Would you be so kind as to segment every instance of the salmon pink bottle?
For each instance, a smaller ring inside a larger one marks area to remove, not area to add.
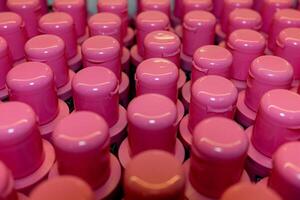
[[[171,6],[171,4],[169,0],[140,0],[140,7],[139,12],[149,11],[150,10],[154,10],[159,11],[165,14],[170,18]]]
[[[41,181],[45,179],[55,160],[55,153],[51,144],[45,140],[42,139],[36,121],[37,117],[33,109],[28,105],[24,103],[15,101],[3,103],[0,104],[0,131],[1,135],[0,140],[0,160],[11,170],[14,180],[14,187],[17,191],[21,191],[25,193],[29,193],[33,187],[37,185]],[[30,159],[27,158],[30,154]],[[0,180],[4,182],[4,179]]]
[[[53,166],[49,174],[49,179],[64,175],[71,175],[76,176],[84,180],[95,191],[96,200],[107,199],[116,199],[116,193],[121,177],[121,167],[116,157],[109,152],[110,141],[108,125],[102,117],[95,113],[88,111],[77,111],[79,112],[74,112],[60,121],[54,131],[52,139],[57,157],[56,163]],[[85,127],[81,125],[85,123]]]
[[[131,160],[125,170],[124,179],[124,194],[125,192],[124,200],[132,200],[136,199],[143,200],[184,200],[185,182],[186,179],[181,163],[170,153],[158,150],[149,150],[139,154]]]
[[[14,66],[11,65],[13,65],[10,54],[9,53],[8,45],[6,41],[3,37],[0,37],[0,76],[0,99],[3,100],[7,98],[8,96],[8,90],[6,84],[6,76],[9,70]]]
[[[177,118],[178,118],[176,105],[172,100],[165,96],[158,94],[151,93],[147,94],[141,95],[132,100],[129,105],[127,110],[128,128],[128,138],[123,141],[119,149],[118,154],[121,164],[125,168],[131,159],[138,154],[147,150],[156,149],[166,151],[174,155],[181,163],[184,159],[184,148],[180,141],[176,137],[178,123]]]
[[[193,139],[190,159],[185,162],[184,167],[187,177],[186,198],[192,200],[206,200],[219,199],[224,192],[231,186],[237,183],[244,182],[250,183],[250,180],[244,168],[245,160],[246,160],[249,143],[247,136],[246,136],[242,127],[232,120],[221,117],[212,117],[199,122],[193,133]]]

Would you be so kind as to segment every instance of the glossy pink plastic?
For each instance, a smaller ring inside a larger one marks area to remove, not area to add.
[[[155,57],[167,59],[176,64],[179,69],[180,67],[180,57],[181,43],[179,37],[175,34],[171,32],[167,31],[153,31],[146,36],[144,40],[145,54],[144,58],[146,59]]]
[[[198,123],[204,119],[213,116],[221,116],[229,118],[233,118],[234,111],[238,93],[235,87],[232,82],[227,79],[220,76],[212,75],[207,75],[195,81],[196,82],[192,85],[191,92],[191,98],[189,118],[188,128],[192,132]]]
[[[220,19],[221,26],[222,30],[224,33],[228,33],[228,25],[230,13],[235,9],[238,8],[251,8],[253,4],[253,0],[224,0],[222,12],[222,16]]]
[[[36,36],[29,40],[27,42],[25,46],[25,51],[27,56],[27,60],[31,61],[40,62],[47,64],[52,70],[54,75],[54,79],[58,94],[61,98],[65,100],[71,97],[71,81],[74,74],[69,68],[67,62],[65,55],[65,45],[63,40],[59,37],[55,35],[45,34],[43,35]]]
[[[218,20],[222,15],[224,4],[224,0],[213,0],[213,12],[212,12],[216,17]]]
[[[256,11],[249,8],[238,8],[234,10],[229,14],[228,30],[228,34],[229,34],[238,29],[250,29],[258,31],[261,29],[262,25],[262,18],[260,14]]]
[[[27,190],[40,181],[45,177],[53,164],[55,159],[54,150],[51,144],[41,139],[40,132],[37,126],[36,120],[36,116],[33,110],[29,105],[19,102],[8,102],[0,104],[0,131],[1,135],[0,140],[0,145],[1,149],[0,154],[0,158],[12,172],[15,182],[14,187],[18,190]],[[30,151],[30,159],[26,156]]]
[[[300,47],[300,28],[286,28],[288,29],[283,29],[280,33],[277,39],[276,46],[275,55],[279,56],[285,59],[293,66],[295,79],[298,80],[300,79],[300,70],[298,66],[300,66],[300,56],[296,53],[295,52],[299,51]]]
[[[9,53],[8,45],[6,41],[3,37],[0,37],[0,75],[0,99],[4,99],[7,98],[8,94],[8,91],[6,85],[6,76],[8,72],[12,67],[12,61],[10,56]]]
[[[212,0],[182,0],[182,18],[185,17],[186,14],[191,11],[199,10],[208,11],[208,12],[212,10],[213,6]]]
[[[299,160],[300,143],[298,140],[297,142],[293,142],[282,145],[276,152],[273,158],[273,169],[269,179],[268,185],[273,189],[280,194],[283,199],[295,200],[299,198],[300,192],[300,186],[298,176],[299,178],[300,158]]]
[[[98,66],[102,66],[107,68],[111,70],[115,74],[119,81],[120,79],[121,81],[121,70],[120,45],[118,41],[112,37],[108,36],[103,36],[97,35],[99,36],[94,36],[84,41],[82,45],[83,65],[83,67]]]
[[[0,12],[0,36],[4,38],[6,41],[8,45],[11,57],[12,56],[12,61],[16,62],[24,60],[25,56],[24,46],[26,42],[27,38],[27,34],[26,32],[24,23],[20,15],[17,14],[12,12]]]
[[[220,200],[242,200],[240,199],[247,200],[254,200],[252,199],[261,200],[282,200],[281,198],[276,192],[269,188],[258,184],[243,183],[239,183],[232,186],[224,192]]]
[[[119,164],[115,157],[109,152],[109,146],[110,142],[108,125],[104,119],[95,113],[87,111],[79,111],[70,114],[69,116],[61,120],[56,127],[53,133],[53,143],[56,151],[57,159],[57,164],[52,169],[50,173],[50,178],[60,175],[73,175],[81,178],[89,184],[95,191],[97,199],[107,198],[116,188],[120,181],[121,169]],[[83,123],[86,126],[82,126]]]
[[[185,55],[192,57],[195,51],[200,47],[206,45],[210,45],[214,44],[215,32],[216,18],[210,13],[206,11],[192,11],[187,13],[184,17],[183,28],[183,35],[182,42],[183,46],[182,50]],[[197,36],[201,35],[201,37]]]
[[[293,1],[291,0],[263,0],[261,4],[262,4],[261,11],[260,11],[262,16],[263,22],[262,31],[266,33],[269,33],[271,26],[273,17],[276,12],[280,9],[291,8],[292,6]]]
[[[185,175],[181,164],[173,155],[163,151],[155,150],[148,150],[134,157],[132,161],[128,163],[128,165],[125,170],[124,179],[124,189],[125,195],[124,200],[131,200],[135,199],[144,200],[164,200],[168,199],[177,200],[184,200],[185,180]]]
[[[95,196],[88,184],[81,179],[77,177],[73,176],[61,176],[56,178],[50,179],[42,183],[33,190],[30,196],[30,200],[64,200],[68,199],[77,200],[95,200]]]
[[[38,21],[42,14],[41,9],[40,0],[7,0],[7,6],[11,11],[16,13],[20,15],[24,21],[25,23],[25,28],[27,32],[28,37],[30,38],[34,36],[38,35]]]
[[[266,156],[271,158],[274,152],[283,144],[290,141],[299,140],[299,136],[298,131],[300,123],[300,95],[287,90],[279,89],[268,91],[262,98],[257,116],[255,123],[253,127],[253,131],[251,140],[253,145],[256,149],[258,151]]]
[[[230,74],[232,79],[240,81],[246,81],[248,74],[249,69],[253,60],[258,57],[263,55],[266,46],[266,42],[264,36],[259,33],[253,30],[245,29],[240,29],[231,33],[228,40],[227,45],[233,56],[233,62],[231,68],[231,72]]]
[[[87,22],[87,15],[86,0],[55,0],[53,4],[53,7],[54,11],[60,12],[64,12],[69,14],[73,19],[75,27],[77,38],[83,37],[87,34],[86,30]]]
[[[140,8],[139,12],[149,11],[150,10],[154,10],[162,12],[168,16],[169,18],[170,16],[171,6],[171,2],[168,0],[140,0]]]
[[[246,174],[244,174],[244,165],[247,154],[249,143],[242,127],[241,127],[235,122],[229,119],[218,117],[214,117],[204,120],[198,124],[193,133],[194,137],[193,138],[192,147],[188,177],[190,184],[186,191],[192,191],[188,188],[192,187],[198,195],[200,194],[207,197],[207,199],[220,198],[224,191],[234,184],[235,184],[241,181],[249,181]],[[193,193],[186,192],[186,197],[189,199],[206,199],[204,198],[193,198]]]
[[[300,11],[292,9],[282,9],[277,12],[274,15],[272,22],[271,28],[269,33],[268,46],[270,50],[274,51],[276,47],[276,40],[281,31],[286,28],[293,27],[300,27]]]

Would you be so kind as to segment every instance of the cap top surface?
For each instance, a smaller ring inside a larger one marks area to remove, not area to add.
[[[137,21],[136,19],[137,24],[137,28],[140,30],[145,30],[151,29],[149,30],[161,29],[166,28],[169,24],[169,19],[167,15],[159,11],[154,11],[154,10],[152,11],[147,11],[141,12],[137,17]]]

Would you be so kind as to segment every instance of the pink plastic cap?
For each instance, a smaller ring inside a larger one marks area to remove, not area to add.
[[[300,28],[286,28],[281,31],[277,39],[277,43],[275,53],[275,55],[279,56],[285,59],[293,66],[295,79],[300,79],[300,70],[298,66],[300,66],[300,58],[298,54],[294,52],[296,52],[300,50]]]
[[[57,88],[64,86],[69,80],[68,68],[67,61],[65,57],[65,46],[64,42],[59,36],[46,34],[45,35],[41,35],[33,37],[32,39],[28,40],[25,46],[26,56],[27,54],[27,59],[31,61],[42,62],[48,65],[52,70],[54,74],[54,78],[55,82]]]
[[[44,34],[52,34],[56,35],[60,37],[64,40],[66,47],[66,53],[67,59],[70,59],[76,56],[77,52],[77,42],[75,29],[74,24],[74,22],[72,18],[69,14],[62,12],[53,12],[45,15],[40,18],[39,25],[39,31]]]
[[[98,5],[97,3],[98,11],[99,12],[109,12],[113,13],[117,15],[121,18],[122,22],[122,29],[121,27],[122,38],[123,38],[127,35],[128,21],[128,1],[126,0],[98,0]]]
[[[283,29],[291,27],[300,27],[300,11],[292,9],[282,9],[278,11],[277,11],[274,16],[269,34],[268,47],[272,50],[274,50],[276,46],[276,40],[279,34]]]
[[[186,14],[191,11],[200,10],[207,11],[211,11],[213,7],[213,3],[212,0],[182,0],[182,4],[183,13],[182,17],[185,17]]]
[[[57,125],[52,136],[53,142],[56,152],[58,168],[59,173],[62,175],[66,174],[78,176],[88,183],[93,189],[100,187],[106,182],[110,173],[109,137],[108,126],[105,120],[95,113],[86,111],[80,111],[78,112],[74,112],[60,121]]]
[[[112,37],[108,36],[94,36],[84,41],[82,45],[83,63],[84,67],[96,66],[100,66],[105,67],[109,69],[114,72],[118,79],[120,80],[121,76],[121,60],[120,56],[121,52],[120,49],[120,45],[118,41]]]
[[[0,36],[2,37],[6,40],[9,47],[9,50],[12,57],[13,61],[17,61],[22,60],[25,56],[24,46],[27,39],[27,35],[26,32],[24,28],[25,27],[22,18],[18,14],[11,12],[0,12]]]
[[[168,97],[175,103],[177,103],[177,85],[179,74],[177,66],[173,63],[165,59],[157,58],[152,58],[146,60],[139,64],[137,68],[135,77],[136,81],[136,90],[137,96],[144,94],[151,93],[155,93],[163,95]]]
[[[89,18],[88,24],[91,36],[102,35],[110,36],[116,39],[121,44],[122,44],[121,31],[121,21],[120,17],[112,13],[107,12],[104,12],[93,15],[90,19]]]
[[[220,18],[221,22],[222,31],[226,33],[228,32],[228,25],[230,13],[234,10],[238,8],[251,8],[253,4],[253,0],[224,0],[223,6],[222,17]]]
[[[9,99],[13,101],[20,101],[29,104],[33,109],[37,115],[39,124],[43,125],[53,120],[57,116],[58,112],[58,101],[54,83],[54,78],[53,73],[50,67],[44,63],[34,62],[27,62],[20,64],[11,69],[7,75],[7,85],[9,89]]]
[[[256,113],[258,110],[261,97],[267,92],[273,89],[280,89],[278,88],[286,89],[290,89],[293,78],[293,69],[289,63],[285,60],[279,57],[275,56],[271,56],[267,55],[268,56],[262,56],[257,58],[253,61],[249,71],[249,75],[247,81],[247,86],[245,97],[245,104]]]
[[[293,1],[294,0],[263,0],[262,3],[261,13],[263,21],[262,31],[263,31],[267,33],[270,31],[271,26],[273,17],[276,12],[280,9],[288,8],[292,7]]]
[[[211,75],[207,75],[195,81],[192,86],[191,91],[191,101],[189,111],[190,109],[189,118],[189,122],[188,126],[190,131],[192,132],[197,124],[204,119],[213,116],[221,116],[229,118],[233,117],[235,105],[237,100],[238,92],[236,88],[231,81],[227,79],[220,76]]]
[[[44,160],[43,146],[39,130],[38,130],[36,122],[36,116],[34,112],[30,106],[26,104],[19,102],[9,102],[0,104],[0,148],[0,160],[4,162],[11,171],[15,179],[26,177],[39,168]],[[24,152],[30,152],[30,159],[26,156],[24,156]]]
[[[6,76],[8,72],[12,67],[12,62],[9,53],[8,45],[6,41],[3,37],[0,37],[0,72],[0,89],[1,89],[5,88],[6,78]]]
[[[299,198],[300,192],[299,174],[300,162],[299,156],[300,146],[300,142],[298,141],[296,142],[291,142],[283,145],[278,149],[273,158],[273,169],[271,175],[269,179],[269,186],[279,193],[283,199],[296,200]]]
[[[124,180],[125,200],[131,200],[135,199],[144,200],[164,200],[169,199],[176,200],[180,200],[184,199],[185,181],[185,175],[182,167],[180,162],[172,155],[166,152],[157,150],[150,150],[139,154],[128,164],[125,170]]]
[[[168,16],[170,17],[170,13],[171,9],[170,0],[140,0],[140,12],[152,10],[154,10],[162,12]]]
[[[146,94],[135,98],[131,101],[128,107],[127,113],[128,121],[128,138],[132,156],[134,156],[143,151],[151,149],[159,149],[174,153],[175,149],[177,122],[176,124],[177,114],[177,109],[174,103],[167,97],[157,94]]]
[[[217,75],[225,77],[229,77],[229,73],[232,62],[232,54],[226,49],[222,47],[214,45],[209,45],[201,47],[200,48],[196,50],[193,56],[192,77],[192,84],[198,79],[206,75]]]
[[[18,197],[16,192],[14,188],[14,183],[12,175],[10,170],[5,166],[3,162],[0,162],[0,198],[3,200],[18,200]]]
[[[34,36],[38,35],[38,21],[42,14],[41,9],[40,1],[38,0],[7,0],[7,6],[11,11],[19,14],[23,19],[25,23],[25,28],[27,32],[28,37],[30,38]]]
[[[174,63],[179,67],[180,65],[180,58],[181,42],[178,36],[174,33],[167,31],[153,31],[146,36],[144,42],[145,51],[145,55],[144,57],[145,59],[157,57],[158,58],[164,58],[169,60]]]
[[[183,39],[182,37],[183,48],[182,50],[184,54],[192,57],[197,48],[201,47],[205,45],[210,45],[214,44],[216,19],[213,14],[210,13],[205,11],[191,11],[186,14],[184,18],[183,27]],[[197,36],[201,35],[201,37]]]
[[[190,164],[190,169],[189,178],[192,185],[198,192],[208,197],[219,198],[226,189],[239,181],[243,172],[249,144],[248,139],[242,127],[232,120],[221,117],[213,117],[204,120],[198,124],[193,132],[192,149]]]
[[[266,41],[263,35],[253,30],[245,29],[240,29],[231,33],[228,40],[227,44],[233,56],[233,62],[231,68],[231,77],[236,80],[245,81],[247,78],[249,69],[253,60],[258,57],[263,55],[266,45]]]
[[[81,179],[74,176],[60,176],[46,181],[37,186],[31,193],[30,198],[30,200],[64,200],[68,199],[77,200],[95,200],[94,194],[93,192],[87,183],[82,180]]]
[[[72,83],[72,88],[75,107],[76,111],[85,110],[95,112],[104,118],[111,128],[117,121],[119,117],[119,99],[118,92],[119,90],[118,81],[114,73],[110,70],[106,68],[102,67],[88,67],[78,72],[74,77]]]
[[[300,112],[300,96],[296,93],[287,90],[279,89],[268,91],[261,99],[260,106],[253,129],[252,138],[252,142],[255,148],[260,152],[268,157],[272,157],[273,153],[278,149],[278,147],[287,142],[292,141],[299,140]]]
[[[136,32],[137,42],[138,51],[141,56],[144,56],[144,40],[147,34],[153,31],[162,30],[167,30],[169,26],[169,19],[167,15],[161,12],[157,11],[146,11],[139,14],[136,19],[136,24],[137,28]]]
[[[258,31],[259,31],[262,25],[262,18],[260,14],[258,12],[248,8],[238,8],[234,10],[229,14],[228,34],[238,29],[252,29]]]
[[[87,22],[87,17],[86,0],[55,0],[53,4],[54,11],[64,12],[68,13],[72,17],[74,21],[75,29],[77,36],[78,37],[82,36],[85,34]]]
[[[259,200],[281,200],[281,198],[276,192],[271,189],[260,184],[243,183],[239,183],[232,186],[228,189],[225,192],[222,196],[220,200],[242,200],[240,199],[247,200],[254,200],[252,199]]]

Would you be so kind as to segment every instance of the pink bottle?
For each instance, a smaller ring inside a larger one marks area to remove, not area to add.
[[[66,58],[65,53],[65,45],[63,40],[59,37],[55,35],[45,34],[43,35],[36,36],[29,40],[27,42],[25,46],[25,51],[27,56],[27,60],[31,61],[40,62],[47,64],[53,71],[56,88],[58,97],[65,101],[71,98],[72,94],[71,93],[71,82],[75,73],[69,69]]]
[[[8,0],[2,0],[4,1],[0,1],[0,12],[7,11],[8,9],[6,4],[7,2],[6,1]]]
[[[300,191],[299,177],[300,159],[299,161],[300,142],[298,141],[296,142],[292,142],[282,145],[276,152],[273,158],[273,169],[268,182],[269,187],[273,189],[280,194],[283,199],[294,200],[299,199]]]
[[[224,5],[224,0],[213,0],[213,9],[212,13],[214,14],[217,19],[220,19],[223,11]]]
[[[109,152],[110,141],[108,125],[104,119],[95,113],[87,111],[72,112],[69,116],[61,120],[54,130],[52,137],[57,159],[49,174],[49,179],[63,175],[71,175],[79,177],[89,184],[94,191],[95,192],[96,200],[108,199],[115,200],[116,191],[121,178],[121,167],[116,157]]]
[[[38,29],[38,21],[40,18],[42,14],[40,1],[38,0],[25,0],[27,1],[21,0],[7,0],[7,5],[8,9],[20,15],[21,16],[25,23],[25,27],[28,37],[30,38],[39,34]]]
[[[219,40],[223,40],[226,38],[226,34],[228,34],[228,29],[229,19],[230,13],[234,10],[238,8],[251,8],[253,4],[253,0],[224,0],[222,14],[221,13],[220,23],[221,24],[216,27],[216,32],[219,38]]]
[[[212,75],[207,75],[197,80],[192,84],[191,93],[191,101],[189,109],[189,114],[184,117],[180,123],[179,130],[181,139],[187,148],[189,148],[192,142],[193,132],[197,124],[201,121],[207,118],[214,116],[220,116],[225,117],[231,119],[233,118],[238,94],[237,90],[230,80],[220,76]]]
[[[48,13],[48,1],[46,0],[39,0],[39,1],[41,8],[41,13],[44,14]]]
[[[224,192],[220,200],[251,200],[255,199],[256,200],[282,200],[281,198],[276,192],[269,188],[258,184],[246,183],[240,183],[232,186]]]
[[[253,9],[259,12],[261,11],[264,1],[265,0],[253,0]]]
[[[9,90],[9,99],[12,101],[20,101],[26,103],[31,106],[37,115],[39,128],[42,136],[47,139],[50,139],[52,133],[57,123],[63,118],[69,115],[69,109],[66,103],[62,100],[58,100],[55,88],[54,77],[52,70],[49,66],[43,63],[37,62],[27,62],[20,64],[11,69],[7,75],[6,83]]]
[[[16,192],[14,186],[14,182],[11,171],[5,166],[3,162],[0,162],[0,198],[3,200],[27,200],[28,198],[22,194]]]
[[[274,15],[279,9],[290,8],[292,7],[293,1],[294,0],[263,0],[261,11],[261,13],[263,21],[262,31],[266,33],[269,33],[271,27],[272,21]]]
[[[97,9],[98,7],[98,12],[109,12],[113,13],[117,15],[121,18],[122,22],[122,26],[121,31],[124,45],[127,47],[128,47],[132,46],[134,42],[134,38],[135,34],[133,29],[132,28],[128,26],[128,0],[98,0]]]
[[[112,37],[108,36],[103,36],[99,35],[91,37],[84,41],[82,45],[83,65],[84,68],[92,66],[100,66],[105,67],[111,70],[115,74],[119,81],[120,86],[119,91],[121,104],[126,107],[127,103],[128,105],[129,80],[128,76],[124,73],[121,72],[121,68],[120,45],[118,41]]]
[[[8,72],[12,67],[12,62],[11,57],[9,54],[8,44],[4,38],[2,37],[0,37],[0,76],[0,99],[3,100],[7,98],[8,96],[8,91],[6,85],[6,76]]]
[[[170,13],[171,9],[170,0],[140,0],[140,8],[139,12],[149,11],[150,10],[154,10],[162,12],[168,16],[170,19]]]
[[[250,182],[249,178],[244,168],[245,161],[247,156],[247,152],[249,144],[248,139],[243,130],[237,123],[232,120],[221,117],[213,117],[204,120],[198,124],[193,132],[192,148],[191,153],[191,158],[185,162],[184,167],[186,174],[188,178],[186,192],[186,199],[193,200],[206,200],[219,199],[223,193],[225,191],[234,184],[241,182]]]
[[[176,137],[178,122],[178,116],[176,106],[172,100],[163,95],[150,93],[139,96],[133,99],[130,103],[127,110],[128,128],[128,138],[123,141],[119,149],[118,154],[119,159],[123,167],[125,168],[131,159],[138,154],[146,150],[155,149],[163,150],[171,153],[182,163],[184,159],[184,148],[180,141]]]
[[[20,15],[17,14],[12,12],[0,12],[0,36],[4,38],[6,41],[8,45],[10,54],[14,63],[17,64],[25,61],[25,55],[24,46],[27,39],[27,34],[26,32],[24,23]]]
[[[238,29],[250,29],[258,31],[260,31],[260,30],[262,26],[262,18],[260,14],[258,12],[248,8],[238,8],[234,10],[229,14],[228,29],[228,35],[229,35],[234,31]]]
[[[125,137],[127,121],[126,111],[125,108],[119,105],[119,84],[118,80],[115,75],[112,71],[106,68],[97,66],[98,67],[91,67],[85,68],[77,73],[74,78],[72,84],[72,88],[75,108],[77,112],[78,111],[85,110],[94,112],[98,114],[104,118],[108,124],[109,128],[110,140],[111,144],[115,144],[118,146]]]
[[[251,141],[248,153],[248,160],[246,164],[246,168],[252,180],[269,175],[272,165],[272,157],[274,153],[278,148],[278,147],[287,142],[299,140],[300,110],[300,95],[290,91],[281,89],[276,89],[265,93],[261,100],[259,110],[254,125],[248,128],[246,132]]]
[[[136,32],[137,44],[132,47],[130,51],[132,63],[135,67],[137,67],[139,63],[143,61],[144,55],[144,40],[148,33],[159,30],[168,30],[169,26],[169,21],[168,16],[161,12],[157,11],[144,11],[146,12],[142,12],[137,16],[136,21]]]
[[[279,34],[283,29],[291,27],[300,27],[300,11],[292,9],[282,9],[278,11],[277,11],[274,16],[269,34],[268,47],[271,51],[274,51],[276,47],[276,40]]]
[[[258,57],[263,55],[266,47],[266,42],[264,36],[258,32],[253,30],[245,29],[240,29],[235,31],[230,34],[227,43],[227,48],[231,51],[233,58],[232,67],[231,65],[230,75],[233,82],[235,84],[239,91],[246,89],[246,80],[248,76],[248,72],[250,67],[253,60]]]
[[[182,0],[174,0],[174,8],[173,15],[171,15],[172,26],[173,25],[175,27],[181,23],[182,15],[183,12],[182,11],[183,3],[182,5]]]
[[[69,67],[74,71],[78,71],[81,67],[81,50],[79,45],[77,45],[77,40],[75,28],[73,18],[68,14],[64,12],[53,12],[45,15],[40,18],[39,23],[39,29],[40,33],[45,34],[52,34],[56,35],[60,37],[64,40],[65,46],[66,55],[68,62]]]
[[[178,68],[175,64],[168,60],[159,58],[152,58],[144,61],[140,63],[136,71],[135,77],[136,93],[136,97],[144,94],[153,93],[160,94],[165,96],[169,98],[175,103],[177,107],[178,121],[182,119],[184,115],[184,107],[182,103],[178,98],[178,89],[177,84],[179,76]]]
[[[119,42],[120,46],[122,49],[122,55],[121,59],[122,67],[123,71],[127,74],[129,74],[130,66],[130,55],[129,50],[125,47],[123,47],[123,43],[121,33],[121,21],[120,17],[115,14],[107,12],[103,12],[94,15],[89,18],[88,23],[90,34],[91,36],[102,35],[110,36],[114,38]]]
[[[213,14],[206,11],[198,11],[192,11],[187,13],[184,18],[183,25],[182,45],[181,58],[181,64],[183,69],[187,72],[191,72],[192,64],[192,58],[195,51],[200,47],[206,45],[214,45],[215,33],[216,19]],[[198,36],[201,35],[201,37]]]
[[[53,5],[53,10],[59,12],[63,12],[67,13],[72,17],[74,22],[77,39],[78,43],[81,44],[84,40],[88,38],[89,34],[88,35],[87,20],[87,11],[86,0],[54,0]]]
[[[77,200],[95,200],[95,196],[88,184],[81,179],[77,177],[73,176],[61,176],[56,178],[50,179],[42,183],[33,190],[30,196],[30,200],[64,200],[68,199]]]
[[[186,178],[182,167],[180,162],[171,154],[163,151],[157,150],[149,150],[139,154],[131,160],[125,170],[124,179],[124,190],[125,195],[124,200],[184,200],[185,182]]]
[[[37,126],[36,120],[36,116],[32,108],[28,105],[21,102],[7,102],[0,104],[0,135],[1,133],[0,142],[0,159],[12,172],[14,179],[14,188],[19,191],[29,193],[32,188],[41,181],[45,179],[55,160],[55,153],[51,144],[45,140],[41,139],[40,132]]]
[[[232,63],[232,54],[226,49],[222,47],[214,45],[206,45],[196,50],[193,56],[192,68],[191,81],[189,81],[183,86],[182,91],[182,97],[184,105],[186,110],[188,110],[190,102],[191,94],[191,85],[198,79],[204,76],[209,75],[217,75],[222,76],[229,79],[230,68]]]
[[[238,123],[245,127],[249,127],[254,123],[259,106],[261,97],[267,92],[274,89],[290,89],[293,79],[293,69],[291,65],[285,60],[279,57],[267,55],[256,58],[253,62],[249,70],[249,74],[247,80],[247,86],[246,90],[240,92],[239,95],[237,105],[237,110],[235,114],[235,118]]]
[[[179,70],[179,74],[178,87],[181,91],[181,89],[186,81],[186,77],[184,72],[180,69],[180,60],[181,42],[178,36],[175,34],[169,31],[153,31],[146,36],[144,40],[144,59],[153,58],[164,58],[172,62],[177,66]]]
[[[293,66],[294,72],[294,78],[295,78],[297,82],[299,82],[300,76],[300,68],[299,70],[300,62],[300,56],[296,53],[294,52],[298,52],[300,43],[300,28],[286,28],[281,31],[278,37],[276,42],[276,46],[275,55],[279,56],[285,59]]]

